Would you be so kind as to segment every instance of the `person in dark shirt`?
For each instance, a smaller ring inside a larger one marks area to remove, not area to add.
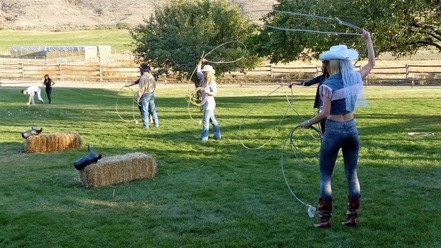
[[[52,87],[55,83],[49,76],[48,74],[45,74],[42,80],[42,83],[45,88],[49,104],[51,104],[52,101],[51,97],[52,91]]]
[[[288,85],[290,87],[295,84],[303,86],[308,86],[308,87],[315,84],[318,84],[314,103],[313,107],[317,109],[317,113],[319,113],[321,109],[322,105],[322,102],[319,93],[319,88],[323,83],[329,76],[330,66],[329,68],[330,61],[328,60],[323,60],[321,68],[322,74],[308,81],[304,81],[299,83],[293,82]],[[326,120],[322,120],[320,123],[320,127],[323,134],[325,130],[325,124]]]

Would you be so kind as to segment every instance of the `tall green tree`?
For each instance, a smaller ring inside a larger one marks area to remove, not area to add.
[[[441,0],[404,1],[400,0],[279,0],[273,11],[264,16],[260,25],[260,32],[250,39],[255,45],[253,52],[261,56],[269,57],[270,61],[274,63],[281,62],[288,62],[300,59],[306,59],[317,58],[321,52],[336,44],[345,44],[358,50],[361,57],[367,56],[363,40],[358,36],[353,35],[319,34],[305,31],[301,32],[295,32],[273,28],[300,29],[352,33],[360,31],[355,28],[339,24],[339,20],[370,31],[372,35],[375,49],[377,54],[389,52],[398,57],[415,54],[419,49],[426,48],[441,52]],[[302,13],[307,15],[290,14],[286,12]],[[320,19],[313,16],[325,17],[330,19]]]
[[[254,27],[248,22],[243,19],[241,11],[237,5],[228,0],[172,0],[167,4],[154,10],[154,14],[143,24],[131,30],[131,34],[134,39],[134,54],[139,60],[148,62],[157,69],[157,74],[176,74],[181,77],[186,77],[193,72],[197,63],[203,56],[211,51],[205,58],[210,61],[215,62],[223,61],[229,62],[241,59],[233,63],[219,63],[215,65],[216,73],[220,74],[231,71],[251,69],[259,60],[257,56],[250,56],[247,51],[247,47],[243,42],[254,32]]]

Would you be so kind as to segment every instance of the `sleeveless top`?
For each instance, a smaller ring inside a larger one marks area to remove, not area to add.
[[[363,88],[360,74],[357,72],[353,72],[358,74],[358,78],[360,83],[355,83],[345,89],[341,73],[331,75],[320,87],[320,95],[322,99],[325,95],[331,99],[330,115],[341,115],[350,113],[354,111],[356,105],[358,94],[363,93]]]

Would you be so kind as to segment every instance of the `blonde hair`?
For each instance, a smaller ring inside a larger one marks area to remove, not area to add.
[[[330,68],[330,75],[337,74],[337,73],[341,73],[341,71],[340,60],[330,60],[330,64],[329,62]]]
[[[210,83],[215,81],[216,79],[216,77],[214,73],[210,71],[207,71],[206,73],[205,82],[205,86],[206,86]]]

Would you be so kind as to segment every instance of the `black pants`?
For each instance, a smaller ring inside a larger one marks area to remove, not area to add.
[[[50,87],[46,87],[46,92],[49,104],[51,103],[51,98],[52,88]]]

